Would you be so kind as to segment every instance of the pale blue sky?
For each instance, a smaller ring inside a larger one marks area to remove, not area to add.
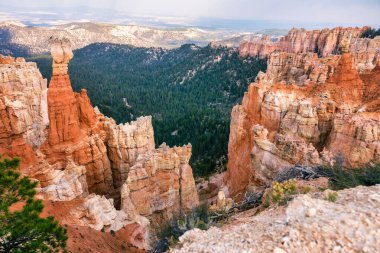
[[[188,18],[218,18],[226,19],[287,21],[321,23],[329,23],[359,25],[367,25],[380,26],[380,0],[301,0],[189,0],[79,0],[0,0],[0,11],[10,11],[29,10],[35,12],[40,10],[42,15],[46,15],[41,11],[59,13],[61,7],[66,7],[75,8],[79,11],[83,6],[91,8],[95,19],[97,15],[104,15],[102,12],[106,9],[121,11],[125,12],[129,14],[141,16],[145,15],[172,16]]]

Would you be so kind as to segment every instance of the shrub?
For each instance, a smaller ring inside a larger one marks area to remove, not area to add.
[[[198,221],[195,227],[202,230],[207,230],[208,227],[206,223],[202,220]]]
[[[302,193],[306,194],[310,192],[311,191],[311,187],[309,186],[304,186],[302,189]]]
[[[158,233],[158,239],[155,249],[162,248],[166,241],[170,245],[175,245],[178,241],[179,237],[185,233],[185,232],[194,228],[198,228],[204,230],[208,229],[210,225],[210,221],[209,216],[208,209],[207,205],[201,205],[190,212],[179,217],[174,217],[165,224],[162,229]],[[159,250],[155,252],[160,252]]]
[[[365,38],[370,38],[372,39],[377,36],[380,36],[380,28],[376,30],[377,29],[372,28],[368,28],[370,29],[365,30],[361,35],[360,37]]]
[[[336,201],[338,197],[338,193],[336,192],[328,192],[327,200],[331,202],[336,202]]]
[[[329,187],[334,190],[340,190],[348,188],[352,188],[360,185],[369,186],[375,185],[380,183],[380,164],[373,166],[368,166],[361,168],[356,168],[346,169],[338,167],[324,167],[318,168],[318,173],[329,178]]]
[[[270,198],[267,196],[266,196],[263,201],[263,206],[264,208],[268,208],[270,205]]]
[[[263,205],[264,207],[268,207],[270,206],[270,202],[281,205],[285,205],[293,196],[294,195],[299,193],[299,191],[296,184],[296,179],[291,179],[280,183],[281,182],[273,182],[271,187],[264,198],[264,202]]]

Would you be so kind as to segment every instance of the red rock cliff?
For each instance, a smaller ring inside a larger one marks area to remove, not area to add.
[[[244,57],[250,55],[250,56],[263,58],[270,57],[272,53],[279,52],[285,52],[282,56],[284,60],[289,57],[294,58],[296,54],[298,58],[307,57],[306,61],[310,60],[310,54],[314,53],[323,58],[338,54],[340,44],[344,39],[351,38],[350,49],[355,67],[361,72],[373,69],[379,59],[380,47],[380,36],[373,39],[363,38],[359,36],[369,27],[355,28],[346,28],[338,27],[333,29],[314,30],[310,31],[303,29],[298,29],[294,28],[289,31],[288,34],[282,37],[278,41],[272,42],[269,37],[265,36],[261,39],[242,43],[239,47],[239,54]]]
[[[53,70],[49,90],[35,63],[27,63],[22,59],[0,56],[0,153],[5,156],[21,156],[23,173],[39,181],[38,197],[55,202],[60,201],[64,207],[68,208],[65,220],[60,222],[74,226],[86,226],[96,230],[109,230],[133,229],[129,235],[135,237],[127,240],[134,242],[137,247],[148,248],[149,223],[160,224],[182,211],[186,211],[198,205],[198,197],[189,161],[191,154],[191,146],[169,148],[165,145],[155,150],[154,135],[151,117],[140,117],[134,122],[117,125],[114,120],[103,115],[92,107],[86,89],[76,94],[72,89],[68,72],[68,62],[73,57],[69,41],[58,39],[50,40],[53,63]]]
[[[380,136],[378,132],[380,125],[379,97],[380,87],[378,66],[368,73],[360,75],[354,66],[352,57],[347,48],[334,66],[335,70],[323,82],[317,83],[317,79],[309,78],[308,82],[294,82],[291,74],[284,72],[282,76],[277,74],[274,70],[274,66],[268,67],[269,74],[260,73],[255,84],[251,84],[244,96],[242,104],[234,107],[232,111],[228,152],[228,171],[225,179],[231,195],[248,190],[256,191],[261,189],[270,183],[281,170],[295,164],[313,165],[334,163],[334,156],[341,155],[345,158],[345,166],[358,166],[372,162],[376,163],[380,162],[379,144]],[[303,54],[293,54],[288,66],[299,63],[298,57],[303,58]],[[318,62],[320,58],[312,54],[310,62]],[[286,83],[278,83],[279,79],[287,79]],[[288,67],[287,72],[292,71],[292,67]]]

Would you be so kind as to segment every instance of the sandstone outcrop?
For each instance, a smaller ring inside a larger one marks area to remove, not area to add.
[[[40,185],[47,185],[44,187],[39,189],[39,196],[43,199],[57,200],[62,201],[66,201],[74,199],[77,197],[86,196],[88,195],[88,190],[86,178],[86,169],[84,166],[80,166],[76,165],[71,161],[64,170],[55,170],[50,167],[52,166],[46,166],[50,169],[43,171],[40,175],[46,179],[45,175],[50,177],[48,181],[42,181],[42,178],[40,176]],[[34,176],[38,178],[39,174]]]
[[[47,105],[46,101],[47,93],[47,81],[42,76],[38,70],[35,63],[27,62],[21,58],[17,58],[0,56],[1,67],[0,84],[0,153],[15,156],[23,157],[24,161],[21,168],[22,169],[26,168],[27,166],[36,162],[36,157],[32,149],[39,146],[46,140],[46,134],[45,130],[48,123]]]
[[[329,76],[333,74],[338,61],[340,57],[337,55],[333,55],[323,58],[319,58],[317,53],[290,53],[277,51],[272,53],[268,56],[268,65],[265,79],[262,81],[273,83],[281,82],[287,84],[295,83],[299,85],[305,85],[309,82],[322,83],[326,82]]]
[[[225,179],[231,195],[247,190],[259,191],[269,184],[282,169],[297,164],[314,165],[334,163],[335,157],[340,156],[344,158],[346,167],[352,167],[379,162],[379,136],[376,130],[380,127],[379,94],[380,87],[378,66],[364,74],[359,74],[353,63],[352,56],[346,47],[335,66],[330,75],[323,75],[323,80],[311,77],[310,65],[323,60],[313,53],[305,54],[272,53],[268,62],[279,62],[279,72],[275,66],[268,65],[268,73],[258,75],[256,82],[250,85],[243,98],[242,105],[237,105],[232,109],[230,131],[228,159],[228,170]],[[308,73],[308,81],[300,83],[299,79],[304,73]],[[301,73],[295,75],[291,66],[299,66]],[[288,60],[277,61],[275,57],[285,55]],[[333,69],[327,67],[328,72]],[[310,60],[301,62],[306,58]],[[329,64],[321,64],[325,67]]]
[[[189,161],[191,154],[191,145],[171,148],[164,145],[155,150],[154,135],[151,117],[141,117],[132,122],[118,125],[114,120],[105,116],[93,108],[85,89],[78,94],[72,89],[68,72],[68,63],[73,56],[69,40],[52,38],[50,41],[53,64],[52,78],[48,89],[35,63],[30,63],[18,58],[0,56],[0,154],[6,156],[20,156],[22,173],[38,181],[38,197],[44,200],[67,203],[72,225],[86,226],[97,230],[116,231],[128,226],[134,226],[132,236],[137,244],[146,246],[150,223],[161,224],[182,211],[187,211],[198,205],[198,197]]]
[[[194,180],[191,169],[188,164],[191,154],[191,145],[180,147],[168,148],[164,142],[158,149],[143,155],[139,156],[134,166],[130,168],[127,179],[122,188],[121,203],[122,210],[128,210],[132,208],[134,212],[144,216],[149,217],[160,224],[160,218],[164,221],[169,219],[175,214],[179,215],[181,210],[186,211],[190,210],[198,205],[198,197],[196,193]]]
[[[75,95],[72,89],[68,73],[68,65],[69,61],[73,56],[69,42],[56,39],[51,39],[51,53],[53,61],[52,72],[52,76],[48,91],[49,126],[49,143],[53,145],[65,142],[66,141],[72,141],[78,138],[80,134],[80,130],[78,109],[76,103]]]
[[[355,28],[350,27],[348,28],[338,27],[333,29],[313,30],[309,30],[294,28],[289,31],[288,34],[282,37],[277,41],[271,43],[270,38],[265,36],[260,40],[256,40],[252,42],[246,42],[240,45],[239,52],[242,57],[247,55],[265,57],[275,51],[283,51],[291,53],[300,53],[315,52],[324,57],[339,51],[340,43],[342,40],[350,36],[354,39],[361,37],[359,36],[369,27]]]
[[[151,121],[151,117],[141,117],[130,123],[117,125],[112,119],[104,118],[104,128],[106,131],[106,141],[108,149],[108,156],[110,160],[112,169],[115,187],[119,187],[124,183],[128,176],[129,169],[135,164],[139,155],[143,155],[155,149],[153,127]]]
[[[283,81],[291,83],[298,82],[302,82],[306,79],[316,82],[324,82],[333,71],[338,61],[337,55],[340,51],[339,49],[341,42],[350,37],[350,49],[354,65],[361,74],[372,69],[380,58],[380,36],[373,39],[359,37],[369,27],[357,28],[346,28],[338,27],[333,29],[315,30],[311,31],[293,28],[284,36],[277,41],[271,41],[269,37],[265,37],[248,42],[242,43],[239,47],[239,54],[242,56],[250,56],[264,58],[268,57],[268,79],[277,78],[277,81]]]
[[[217,253],[230,252],[271,252],[275,253],[292,252],[378,252],[380,248],[380,214],[379,210],[380,200],[380,185],[369,187],[359,187],[338,191],[336,203],[325,200],[324,194],[311,194],[298,196],[285,207],[269,208],[255,216],[256,209],[250,210],[234,216],[234,219],[220,228],[212,227],[206,231],[195,229],[189,231],[179,238],[181,244],[169,252],[213,252]]]
[[[89,249],[94,252],[119,252],[127,250],[127,252],[145,252],[149,247],[147,237],[148,231],[146,225],[141,225],[137,223],[126,223],[126,220],[120,218],[124,218],[123,211],[117,210],[112,206],[112,201],[103,197],[93,194],[85,198],[79,198],[69,201],[53,201],[43,200],[44,208],[42,216],[44,217],[53,215],[67,230],[68,234],[68,241],[67,250],[74,252],[78,252],[85,251]],[[108,233],[112,230],[114,232]]]
[[[271,54],[271,53],[280,49],[278,42],[274,41],[271,40],[270,36],[265,35],[261,38],[256,38],[252,41],[246,42],[244,42],[238,46],[240,47],[238,48],[240,56],[244,57],[249,55],[250,56],[258,57],[260,58],[264,58]]]

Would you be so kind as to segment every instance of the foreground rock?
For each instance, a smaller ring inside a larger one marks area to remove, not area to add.
[[[50,39],[53,64],[52,78],[48,89],[35,63],[27,63],[24,59],[0,56],[0,154],[9,157],[20,156],[22,173],[39,181],[38,197],[45,200],[68,202],[73,200],[76,205],[70,205],[71,225],[85,226],[96,230],[117,231],[127,226],[135,226],[132,241],[138,242],[137,246],[147,248],[150,223],[160,225],[182,211],[187,211],[198,205],[198,197],[189,161],[191,154],[191,145],[171,148],[164,145],[155,150],[154,135],[151,117],[140,117],[134,122],[117,125],[114,120],[103,115],[93,108],[85,90],[78,94],[72,90],[68,70],[68,64],[73,55],[68,39]]]
[[[324,194],[301,195],[292,200],[286,207],[279,207],[268,209],[254,217],[253,211],[248,211],[235,217],[234,221],[220,228],[213,227],[206,231],[195,229],[184,234],[180,239],[181,244],[178,249],[174,249],[170,252],[211,252],[215,253],[222,252],[272,252],[276,253],[291,252],[380,252],[380,186],[366,187],[360,186],[356,188],[339,191],[337,201],[331,202],[325,200]]]

